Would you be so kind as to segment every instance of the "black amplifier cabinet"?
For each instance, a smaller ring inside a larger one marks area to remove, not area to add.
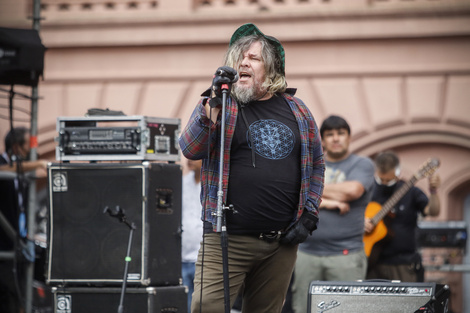
[[[314,281],[310,284],[309,290],[308,307],[308,313],[357,313],[413,313],[423,308],[422,312],[447,313],[450,290],[447,285],[441,285],[434,283],[405,283],[385,281],[381,282],[372,281],[356,282]],[[430,301],[435,298],[437,301]]]
[[[468,235],[467,230],[467,226],[465,221],[447,221],[443,222],[431,221],[418,221],[417,238],[417,242],[420,247],[439,247],[458,248],[465,249]]]
[[[72,288],[63,288],[53,287],[52,291],[54,295],[54,313],[116,313],[120,304],[121,288],[76,287]],[[187,293],[186,286],[180,286],[157,287],[137,288],[126,288],[126,292],[123,299],[123,313],[187,313]]]
[[[180,161],[180,156],[178,140],[180,132],[180,119],[174,118],[164,118],[141,116],[92,116],[88,117],[57,117],[57,134],[56,160],[60,161],[89,160],[93,161],[114,160],[138,160],[161,161]]]
[[[127,277],[128,284],[132,286],[154,286],[177,285],[181,282],[181,166],[176,164],[142,162],[137,164],[103,163],[68,163],[50,164],[48,168],[48,192],[50,207],[50,226],[48,240],[48,260],[46,278],[50,286],[113,286],[120,285],[123,279],[130,229],[123,220],[135,225]],[[124,218],[113,217],[105,211],[106,208],[117,212],[118,207],[124,212]]]

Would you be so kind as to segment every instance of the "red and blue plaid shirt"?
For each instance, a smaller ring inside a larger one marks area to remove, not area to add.
[[[220,146],[221,114],[220,113],[215,124],[206,115],[205,106],[209,99],[205,96],[198,103],[188,123],[180,136],[179,141],[182,153],[188,159],[203,159],[201,182],[201,201],[203,205],[202,219],[211,223],[215,226],[217,219],[216,215],[218,198]],[[299,219],[305,209],[318,217],[324,182],[324,172],[325,168],[320,136],[315,120],[306,105],[299,99],[294,97],[295,89],[289,89],[282,95],[288,103],[298,123],[301,140],[301,186],[299,198],[298,209],[292,220],[292,224]],[[223,173],[222,185],[223,189],[223,203],[225,203],[230,172],[230,149],[238,114],[238,106],[233,99],[229,98],[225,113],[226,117],[225,126]]]

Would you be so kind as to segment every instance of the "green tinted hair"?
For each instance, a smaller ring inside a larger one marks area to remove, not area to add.
[[[241,62],[244,54],[254,42],[261,42],[261,56],[264,62],[266,75],[265,80],[262,87],[267,88],[269,94],[282,93],[287,89],[287,83],[285,77],[281,70],[281,59],[275,47],[264,37],[257,35],[249,35],[241,38],[229,47],[225,56],[225,65],[226,65],[238,70],[238,66]]]

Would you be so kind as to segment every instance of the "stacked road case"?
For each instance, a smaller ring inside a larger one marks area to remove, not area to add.
[[[46,282],[51,286],[54,297],[54,313],[64,313],[117,312],[119,307],[125,312],[185,312],[187,308],[187,292],[181,281],[181,166],[174,162],[179,160],[178,138],[180,127],[179,120],[136,116],[77,117],[58,118],[57,127],[58,133],[56,155],[58,163],[49,164],[48,171],[49,225]]]

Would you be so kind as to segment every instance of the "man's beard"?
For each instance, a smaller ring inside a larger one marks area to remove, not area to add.
[[[262,97],[265,93],[265,92],[261,90],[262,84],[258,82],[255,82],[255,84],[248,88],[245,88],[237,84],[236,83],[233,87],[233,91],[232,92],[237,102],[241,103],[245,103],[245,104],[251,101],[257,100]]]

